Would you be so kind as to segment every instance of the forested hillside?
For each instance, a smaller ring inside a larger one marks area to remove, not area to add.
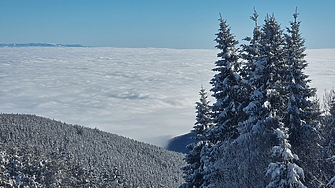
[[[0,114],[0,145],[1,149],[0,158],[1,167],[0,186],[11,187],[25,186],[34,187],[176,187],[183,182],[180,167],[184,165],[183,159],[184,155],[169,151],[158,147],[122,137],[95,129],[86,128],[78,125],[71,125],[57,121],[33,115]]]

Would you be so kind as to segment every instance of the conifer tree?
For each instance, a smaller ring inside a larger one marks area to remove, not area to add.
[[[267,16],[265,23],[262,27],[259,42],[259,55],[253,57],[246,66],[251,67],[247,73],[248,75],[247,84],[251,90],[249,97],[249,104],[244,109],[249,118],[241,124],[240,129],[242,133],[259,132],[263,132],[269,130],[278,123],[276,116],[284,113],[282,107],[286,100],[283,97],[283,76],[284,58],[283,47],[282,31],[274,16]],[[272,122],[277,121],[277,123]]]
[[[331,97],[332,95],[331,99],[329,107],[330,106],[329,112],[330,114],[333,118],[334,120],[335,118],[335,91],[333,90],[332,89],[332,93]]]
[[[200,97],[199,102],[196,102],[196,114],[197,112],[196,118],[196,122],[194,127],[192,128],[195,128],[191,131],[196,134],[196,138],[195,136],[194,140],[199,141],[206,141],[207,139],[206,135],[208,130],[212,125],[211,113],[209,103],[210,103],[207,98],[208,98],[206,90],[202,87],[199,93]]]
[[[263,172],[255,169],[266,169],[271,160],[268,154],[276,140],[273,130],[277,129],[282,122],[280,117],[284,112],[283,104],[285,104],[284,91],[283,87],[284,83],[283,70],[285,59],[283,48],[283,38],[282,31],[274,16],[267,16],[263,25],[259,28],[255,25],[253,42],[241,53],[252,54],[244,57],[252,57],[246,59],[246,63],[243,72],[243,82],[249,90],[247,99],[248,103],[243,109],[247,116],[246,120],[239,124],[239,130],[241,134],[236,141],[235,147],[239,149],[240,156],[239,159],[242,170],[235,172],[238,177],[243,177],[244,181],[239,186],[246,187],[266,186],[267,182]],[[260,34],[255,35],[255,31]]]
[[[261,49],[260,42],[261,37],[262,31],[261,33],[261,28],[258,24],[258,18],[259,16],[256,10],[254,8],[254,12],[252,16],[250,16],[250,19],[254,21],[255,25],[253,31],[253,36],[244,38],[245,41],[249,42],[249,44],[242,44],[242,50],[241,55],[242,59],[246,61],[246,62],[241,71],[241,75],[245,81],[249,80],[253,75],[254,70],[255,72],[255,68],[256,62],[260,55],[260,47]],[[247,86],[249,85],[244,85]]]
[[[334,88],[329,91],[328,93],[326,90],[323,98],[323,102],[324,104],[323,103],[325,114],[325,115],[331,118],[331,119],[335,119],[335,92]]]
[[[334,89],[333,89],[328,92],[325,92],[324,99],[324,103],[325,115],[323,118],[322,136],[324,140],[323,146],[323,152],[324,158],[329,158],[333,156],[335,156],[335,93]]]
[[[217,43],[216,48],[220,50],[218,54],[219,60],[215,62],[216,67],[212,70],[216,73],[211,81],[213,96],[216,100],[211,107],[213,124],[206,132],[202,145],[193,145],[192,150],[195,148],[201,164],[201,184],[193,185],[187,184],[196,187],[264,187],[271,188],[275,187],[292,188],[319,187],[327,182],[329,187],[335,185],[335,178],[331,179],[333,171],[330,167],[323,171],[325,162],[320,159],[319,135],[315,124],[320,113],[315,101],[310,100],[315,94],[315,89],[309,87],[308,76],[303,73],[306,66],[304,41],[299,32],[300,23],[297,19],[298,13],[293,14],[294,21],[290,23],[291,27],[286,29],[288,34],[284,34],[274,16],[267,16],[263,25],[259,26],[257,22],[258,15],[255,9],[251,18],[255,23],[252,37],[244,39],[250,43],[242,46],[240,53],[235,47],[238,43],[230,32],[230,28],[220,15],[220,27],[215,40]],[[267,176],[264,176],[264,171],[267,167]],[[331,160],[335,161],[335,157],[331,156]],[[268,154],[272,149],[272,156]],[[242,67],[241,62],[245,63]]]
[[[239,43],[231,33],[230,28],[220,14],[220,27],[215,40],[217,43],[216,48],[221,51],[216,55],[221,59],[215,62],[216,67],[212,70],[216,73],[211,81],[212,87],[211,91],[213,92],[212,96],[216,99],[212,107],[214,127],[211,132],[209,140],[215,144],[225,140],[237,138],[239,134],[237,128],[238,123],[242,120],[243,117],[241,113],[241,104],[243,101],[243,92],[241,92],[241,81],[240,76],[236,73],[240,70],[238,50],[235,46]]]
[[[272,152],[272,156],[275,160],[275,162],[269,164],[267,171],[267,175],[271,176],[271,181],[265,188],[276,188],[280,187],[285,188],[307,188],[302,182],[304,179],[304,172],[302,168],[295,164],[294,160],[299,160],[298,156],[291,151],[291,146],[289,143],[289,139],[288,128],[284,127],[283,123],[279,123],[279,128],[277,128],[275,132],[279,141],[279,145],[273,147]]]
[[[249,106],[249,102],[251,102],[250,95],[254,92],[256,88],[252,82],[255,76],[256,69],[257,63],[261,57],[261,43],[262,33],[261,26],[258,25],[258,19],[259,15],[254,7],[254,12],[252,16],[250,16],[250,18],[255,24],[253,31],[253,36],[251,37],[247,37],[243,40],[245,40],[249,42],[249,44],[242,44],[241,57],[245,62],[243,68],[242,66],[241,75],[243,80],[242,82],[246,92],[245,99],[245,103],[243,107]],[[240,133],[246,133],[250,131],[251,126],[247,126],[245,121],[244,123],[239,124],[239,129]],[[251,114],[246,113],[250,116]]]
[[[231,29],[226,22],[220,15],[219,22],[219,31],[216,35],[215,41],[217,42],[216,48],[220,50],[217,56],[220,59],[215,62],[215,66],[212,70],[216,73],[210,82],[212,85],[212,95],[216,100],[211,107],[213,122],[213,126],[209,131],[208,138],[209,144],[204,147],[202,158],[202,162],[203,160],[205,165],[204,172],[204,186],[211,186],[217,180],[220,175],[215,164],[220,158],[222,152],[225,152],[225,145],[232,142],[239,136],[238,127],[238,123],[244,120],[243,105],[245,93],[241,84],[241,79],[239,73],[240,69],[238,48],[237,50],[236,45],[239,43],[231,33]]]
[[[260,41],[261,39],[262,33],[261,28],[258,24],[258,19],[259,15],[255,9],[253,14],[250,18],[255,24],[253,31],[253,36],[251,37],[247,37],[243,40],[245,40],[249,42],[249,44],[242,44],[241,57],[243,59],[245,63],[243,67],[241,69],[240,74],[242,78],[242,85],[244,96],[244,101],[242,105],[243,108],[247,106],[249,103],[249,97],[250,95],[255,89],[251,83],[250,82],[251,79],[253,79],[256,67],[256,63],[259,59],[261,55],[260,53],[261,47]]]
[[[324,171],[327,177],[328,182],[326,187],[329,188],[334,188],[335,186],[335,170],[334,172],[335,166],[335,92],[332,88],[329,92],[325,92],[324,99],[324,104],[325,114],[323,118],[323,124],[321,134],[322,132],[323,144],[322,157],[323,157],[325,164],[324,168],[323,166],[323,171]]]
[[[261,89],[265,92],[266,103],[264,105],[268,107],[270,117],[271,116],[281,116],[284,110],[282,105],[285,104],[285,99],[282,95],[286,92],[283,91],[284,79],[285,79],[283,74],[285,69],[285,55],[283,49],[284,40],[282,35],[283,31],[282,31],[273,14],[272,16],[266,18],[265,23],[262,29],[263,31],[263,35],[261,39],[261,57],[258,62],[266,67],[259,68],[263,74],[263,79],[256,79],[256,85],[259,85]],[[259,82],[263,80],[263,83]],[[256,75],[257,78],[257,72]]]
[[[300,157],[300,165],[309,176],[306,177],[306,186],[315,187],[320,186],[320,182],[325,176],[320,173],[320,169],[322,165],[320,162],[322,157],[320,148],[321,142],[318,128],[320,111],[315,102],[310,99],[315,96],[316,89],[309,86],[309,82],[308,75],[304,74],[304,71],[308,64],[303,58],[307,55],[304,53],[305,49],[304,42],[306,41],[301,37],[300,30],[300,23],[297,19],[298,15],[297,8],[293,16],[294,20],[290,23],[290,27],[287,28],[287,34],[285,34],[285,43],[284,48],[286,64],[284,75],[286,75],[285,80],[285,87],[284,87],[287,100],[285,113],[283,115],[284,119],[283,121],[285,125],[289,130],[289,140],[293,151]],[[313,153],[313,158],[308,154],[306,153]]]
[[[287,67],[286,71],[286,86],[288,102],[287,105],[287,111],[285,123],[290,130],[290,137],[292,142],[297,142],[297,136],[298,132],[302,125],[310,122],[309,120],[313,113],[309,110],[313,105],[312,101],[308,98],[315,96],[315,88],[310,88],[308,84],[311,81],[307,79],[308,75],[304,74],[304,70],[307,66],[307,62],[303,58],[307,55],[304,53],[305,49],[304,44],[305,40],[301,36],[300,31],[299,33],[300,22],[297,21],[298,14],[296,9],[296,11],[293,15],[294,21],[290,23],[291,27],[287,29],[287,33],[285,36],[285,45],[286,63]]]
[[[187,188],[200,187],[203,183],[203,168],[204,166],[202,158],[204,157],[203,150],[207,143],[207,130],[211,127],[212,123],[209,105],[209,101],[207,99],[207,94],[204,88],[202,87],[199,94],[200,96],[200,101],[196,103],[196,122],[194,127],[192,131],[196,136],[192,138],[197,142],[187,145],[187,149],[191,151],[186,155],[185,160],[188,165],[182,168],[184,174],[185,183],[180,186],[182,188]]]

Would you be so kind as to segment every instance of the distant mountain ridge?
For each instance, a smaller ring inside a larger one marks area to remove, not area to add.
[[[5,44],[0,44],[0,47],[85,47],[85,46],[78,44],[64,44],[48,43],[8,43],[10,44],[3,43]]]
[[[184,155],[120,136],[95,129],[88,128],[77,125],[72,125],[34,115],[6,114],[0,114],[0,187],[124,187],[178,187],[183,181],[181,167],[186,166],[183,160]]]
[[[189,152],[189,150],[185,147],[188,145],[192,143],[193,143],[197,142],[191,138],[197,136],[193,133],[187,133],[185,134],[171,138],[168,143],[168,144],[165,148],[168,150],[177,152],[185,154],[188,154]]]

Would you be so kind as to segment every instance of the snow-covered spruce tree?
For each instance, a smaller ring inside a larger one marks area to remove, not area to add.
[[[255,23],[254,36],[250,42],[249,46],[245,46],[243,52],[246,64],[243,69],[243,79],[244,87],[248,88],[248,96],[246,100],[248,103],[243,109],[247,115],[247,119],[239,124],[238,129],[241,135],[235,140],[233,152],[237,152],[234,157],[239,159],[234,163],[236,171],[232,166],[231,168],[235,177],[232,176],[226,177],[232,181],[239,181],[235,187],[265,187],[269,181],[264,175],[264,171],[271,161],[271,157],[267,154],[276,143],[277,139],[273,131],[278,128],[281,121],[280,117],[284,114],[285,98],[283,86],[284,82],[283,68],[285,67],[285,58],[283,48],[284,41],[281,29],[274,16],[267,16],[264,24],[259,28]],[[257,14],[254,12],[253,20],[256,22]],[[234,158],[229,160],[235,160]]]
[[[210,82],[212,85],[212,95],[216,100],[212,106],[212,113],[214,126],[211,132],[209,140],[214,144],[216,144],[226,140],[237,138],[239,134],[237,128],[238,123],[242,121],[244,116],[243,116],[241,108],[241,103],[244,102],[243,93],[241,91],[241,80],[238,72],[240,68],[238,48],[237,50],[236,45],[239,43],[231,33],[230,28],[225,21],[220,16],[220,27],[215,40],[217,43],[216,48],[220,50],[220,51],[217,55],[220,59],[214,63],[216,67],[212,70],[216,73]]]
[[[271,177],[271,181],[265,188],[279,188],[277,187],[286,188],[307,188],[302,182],[304,179],[304,173],[303,169],[296,164],[295,163],[296,160],[299,160],[298,156],[292,153],[288,138],[289,139],[288,128],[284,127],[283,123],[280,123],[278,128],[275,131],[276,134],[279,141],[279,145],[272,148],[272,156],[275,162],[269,164],[266,174]]]
[[[286,116],[285,123],[290,129],[290,138],[291,142],[297,142],[297,135],[302,125],[308,123],[311,113],[307,109],[312,106],[312,101],[309,99],[315,95],[316,89],[311,87],[307,84],[311,81],[307,79],[308,75],[304,74],[304,70],[307,66],[307,62],[303,58],[307,55],[303,52],[305,51],[304,40],[299,32],[300,22],[297,21],[298,14],[296,11],[293,15],[294,21],[290,23],[291,27],[287,29],[287,34],[285,34],[285,45],[286,63],[287,67],[286,71],[286,88],[288,97],[287,112]]]
[[[258,24],[258,18],[259,16],[256,10],[254,8],[254,12],[252,16],[250,16],[250,19],[254,21],[255,25],[255,26],[253,30],[253,36],[251,37],[246,37],[242,40],[244,40],[250,43],[248,44],[241,44],[242,49],[241,52],[241,56],[244,61],[245,61],[245,65],[242,68],[241,72],[241,76],[242,76],[244,81],[242,82],[247,82],[252,77],[255,70],[256,61],[257,61],[260,55],[260,47],[261,49],[260,42],[261,37],[262,31],[261,33],[261,28]],[[250,89],[248,84],[243,85],[251,90]]]
[[[321,135],[323,139],[323,156],[324,158],[328,158],[335,154],[335,103],[335,90],[331,89],[329,92],[325,91],[323,98],[323,103],[324,115],[322,118]]]
[[[264,77],[260,79],[257,78],[257,67],[254,76],[256,85],[261,86],[255,88],[262,88],[258,91],[263,92],[266,101],[262,104],[268,109],[268,115],[281,117],[286,109],[284,108],[286,101],[285,97],[282,95],[286,93],[285,92],[283,87],[285,79],[283,73],[285,73],[285,56],[283,48],[284,40],[282,36],[282,31],[279,25],[275,19],[274,15],[266,17],[265,24],[262,29],[263,31],[262,33],[263,35],[261,39],[261,56],[257,63],[261,66],[259,73],[263,74]]]
[[[329,107],[329,111],[330,115],[334,118],[332,119],[335,119],[335,93],[334,89],[332,90],[331,91],[332,95],[331,93],[331,99],[329,105],[330,109]]]
[[[203,149],[207,144],[207,130],[211,127],[212,123],[209,105],[209,101],[207,99],[207,93],[203,87],[202,87],[199,94],[200,98],[199,102],[196,102],[196,121],[195,125],[192,130],[192,131],[196,136],[192,138],[197,142],[187,145],[187,149],[191,151],[186,155],[185,160],[188,165],[182,168],[184,174],[185,183],[180,186],[180,188],[187,188],[200,187],[203,183],[203,168],[204,166],[202,158],[205,156],[201,156],[203,153]]]
[[[217,48],[221,50],[218,56],[222,58],[216,62],[217,67],[213,70],[218,72],[211,81],[213,85],[213,96],[217,99],[215,104],[214,109],[221,109],[214,113],[213,112],[214,122],[213,130],[210,131],[212,140],[216,143],[210,150],[211,156],[211,160],[206,171],[205,177],[206,182],[204,187],[217,187],[228,188],[249,187],[266,186],[265,181],[260,185],[259,180],[264,177],[263,171],[269,163],[261,165],[265,168],[260,170],[257,166],[259,166],[258,161],[253,158],[251,154],[258,143],[253,143],[253,139],[239,139],[243,142],[234,142],[236,136],[239,137],[238,125],[246,119],[246,115],[243,111],[243,107],[247,106],[249,99],[249,94],[254,87],[249,82],[253,77],[257,61],[260,56],[260,51],[261,47],[260,42],[262,30],[257,24],[257,19],[258,15],[256,10],[251,18],[255,23],[255,26],[252,37],[247,37],[245,40],[249,41],[249,45],[242,45],[242,52],[239,54],[246,63],[241,69],[238,65],[238,55],[233,56],[237,58],[232,61],[223,55],[227,50],[221,47],[227,45],[218,45],[229,40],[219,39],[227,36],[222,33],[227,33],[227,25],[222,29],[221,24],[222,19],[220,19],[220,28],[216,40],[218,43]],[[230,102],[234,102],[237,107],[235,113],[241,119],[235,119],[230,125],[229,120],[236,116],[230,116],[232,108],[229,107]],[[225,126],[233,126],[234,133],[232,138],[225,131]],[[236,94],[229,96],[230,92],[234,91],[238,92],[239,96],[235,98]],[[235,81],[226,82],[229,80],[235,73]],[[252,176],[260,171],[255,182]],[[232,70],[231,62],[235,62],[236,68]],[[227,60],[230,65],[230,67],[227,67]],[[234,43],[234,50],[237,42]],[[236,76],[238,72],[240,75]]]
[[[196,137],[192,139],[199,141],[206,141],[207,139],[207,133],[208,129],[212,126],[211,112],[209,104],[211,102],[207,100],[208,96],[206,91],[202,86],[201,89],[199,93],[200,97],[199,102],[196,102],[196,122],[194,127],[192,128],[195,128],[191,131],[196,134]]]
[[[285,42],[284,49],[286,57],[286,68],[283,70],[286,71],[285,85],[286,95],[287,95],[286,110],[283,121],[286,127],[289,128],[289,140],[293,151],[300,157],[300,166],[304,169],[306,176],[306,181],[305,185],[309,187],[319,187],[324,176],[319,169],[323,169],[320,164],[321,158],[320,137],[319,130],[317,130],[320,111],[315,108],[315,102],[310,99],[315,96],[316,89],[309,86],[309,82],[308,75],[304,74],[304,71],[307,66],[307,62],[303,58],[307,55],[304,53],[305,49],[304,42],[306,41],[301,37],[300,30],[300,22],[297,21],[298,14],[296,9],[296,11],[293,15],[294,20],[290,24],[285,35]],[[309,155],[313,152],[313,156]]]
[[[324,160],[325,164],[322,170],[324,171],[327,177],[327,188],[335,188],[335,134],[335,92],[332,88],[329,92],[325,92],[324,97],[324,108],[325,112],[323,119],[321,132],[323,140],[323,145],[322,156]]]
[[[324,102],[325,116],[324,114],[322,125],[323,123],[322,130],[322,136],[324,140],[323,147],[324,145],[323,153],[323,157],[325,158],[329,158],[333,156],[335,156],[335,93],[334,89],[333,89],[328,92],[325,92],[324,98]]]
[[[240,135],[237,129],[238,123],[243,121],[245,117],[242,109],[242,105],[245,100],[245,93],[242,89],[240,76],[238,72],[240,68],[239,57],[239,53],[236,47],[238,42],[232,34],[230,28],[220,14],[219,25],[219,32],[215,35],[217,36],[215,40],[217,43],[216,48],[220,50],[216,57],[221,58],[215,62],[215,68],[212,69],[216,73],[210,82],[212,85],[212,95],[216,100],[211,107],[212,110],[213,126],[209,131],[207,140],[211,143],[204,148],[202,157],[205,165],[204,172],[204,187],[215,187],[214,183],[221,179],[221,174],[220,169],[217,169],[216,161],[221,160],[222,155],[225,151],[225,147],[235,140]]]
[[[249,98],[249,103],[243,110],[249,115],[249,119],[242,123],[240,129],[244,133],[257,132],[261,133],[272,128],[273,124],[266,121],[283,114],[283,108],[285,101],[283,87],[284,78],[283,77],[284,57],[282,31],[274,16],[267,16],[264,24],[261,29],[261,35],[259,41],[259,55],[253,57],[245,66],[251,67],[247,73],[248,74],[246,83],[252,89]],[[247,55],[250,52],[246,51]]]
[[[260,53],[261,47],[260,41],[261,39],[262,33],[261,28],[258,24],[258,15],[256,10],[254,8],[254,12],[252,16],[250,16],[250,19],[254,21],[255,25],[254,29],[253,30],[253,36],[244,38],[245,41],[249,42],[249,44],[243,44],[241,45],[242,49],[240,54],[243,61],[245,62],[241,69],[240,74],[242,78],[242,87],[244,90],[244,101],[242,105],[242,107],[246,107],[249,103],[249,97],[251,93],[255,89],[252,84],[251,85],[249,81],[256,75],[254,75],[256,67],[256,63],[259,59],[261,55]]]
[[[323,98],[323,107],[325,115],[326,116],[331,118],[335,118],[335,92],[334,88],[332,89],[328,92],[329,91],[325,91]]]

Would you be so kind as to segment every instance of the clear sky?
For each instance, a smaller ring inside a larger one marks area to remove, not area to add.
[[[302,23],[301,28],[302,35],[306,40],[306,48],[335,48],[335,0],[279,0],[275,1],[263,0],[245,1],[233,0],[116,0],[0,0],[0,43],[20,43],[39,42],[73,44],[80,44],[88,46],[133,47],[184,48],[214,48],[215,44],[214,40],[218,27],[219,11],[231,27],[233,33],[240,42],[243,37],[252,35],[253,23],[249,18],[255,6],[259,14],[259,23],[262,23],[267,13],[275,15],[282,27],[288,26],[297,5],[300,19]]]

